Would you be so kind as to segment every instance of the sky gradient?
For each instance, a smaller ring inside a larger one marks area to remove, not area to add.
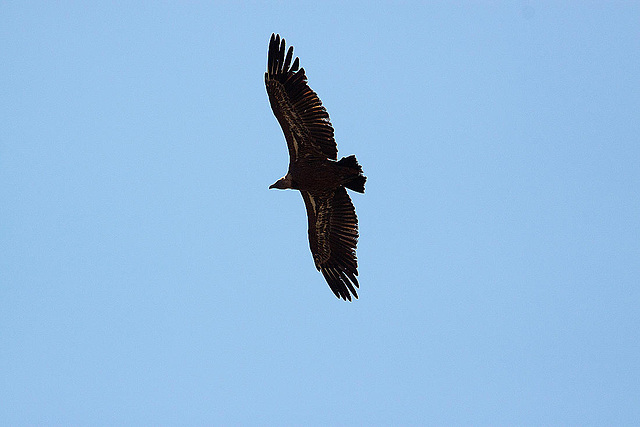
[[[0,3],[0,414],[0,425],[406,424],[459,425],[636,425],[640,423],[640,27],[639,2],[544,2],[402,3],[330,2],[294,6],[287,2],[94,3],[9,1]],[[360,299],[349,304],[335,298],[314,265],[308,246],[304,204],[298,192],[266,189],[288,168],[285,139],[270,109],[263,81],[270,33],[278,32],[291,44],[330,115],[341,156],[356,154],[368,178],[365,195],[351,194],[360,221],[359,260]]]

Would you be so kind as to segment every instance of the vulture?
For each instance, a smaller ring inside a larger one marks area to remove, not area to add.
[[[316,93],[308,86],[304,68],[299,68],[298,56],[293,60],[293,47],[289,47],[285,54],[285,40],[272,33],[270,38],[265,83],[271,107],[282,129],[287,143],[289,155],[289,166],[286,175],[271,185],[270,189],[292,189],[300,191],[306,207],[309,243],[316,269],[321,272],[336,297],[351,301],[351,297],[359,298],[355,288],[359,288],[356,252],[358,236],[358,222],[354,207],[346,189],[364,193],[366,178],[354,155],[337,160],[337,146],[334,137],[334,131],[327,112]]]

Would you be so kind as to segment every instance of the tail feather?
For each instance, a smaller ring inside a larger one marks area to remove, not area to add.
[[[357,162],[355,155],[351,155],[341,159],[336,163],[340,166],[351,169],[354,177],[350,179],[345,183],[345,187],[357,192],[364,193],[365,187],[366,178],[363,174],[362,166]]]
[[[357,192],[364,193],[365,191],[365,183],[367,178],[363,175],[359,175],[354,178],[346,183],[345,187]]]
[[[340,166],[355,169],[357,169],[359,173],[362,173],[362,168],[357,161],[355,155],[351,155],[349,156],[341,159],[336,163]]]

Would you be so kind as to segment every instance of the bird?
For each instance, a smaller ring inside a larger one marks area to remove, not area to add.
[[[285,57],[286,41],[278,35],[272,33],[269,44],[265,85],[272,110],[282,129],[288,146],[289,164],[287,174],[271,185],[268,189],[291,189],[300,191],[305,204],[308,221],[308,239],[316,269],[321,272],[336,298],[350,301],[358,296],[356,289],[359,288],[356,249],[358,238],[358,221],[353,204],[346,189],[364,194],[366,178],[354,154],[337,160],[337,146],[334,136],[334,130],[327,111],[316,93],[309,87],[304,68],[300,68],[298,56],[293,60],[293,46],[289,47]]]

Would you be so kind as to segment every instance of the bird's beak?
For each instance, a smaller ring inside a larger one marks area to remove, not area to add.
[[[278,189],[282,189],[287,188],[286,181],[285,183],[285,178],[283,177],[270,186],[269,189],[274,189],[272,188]]]

